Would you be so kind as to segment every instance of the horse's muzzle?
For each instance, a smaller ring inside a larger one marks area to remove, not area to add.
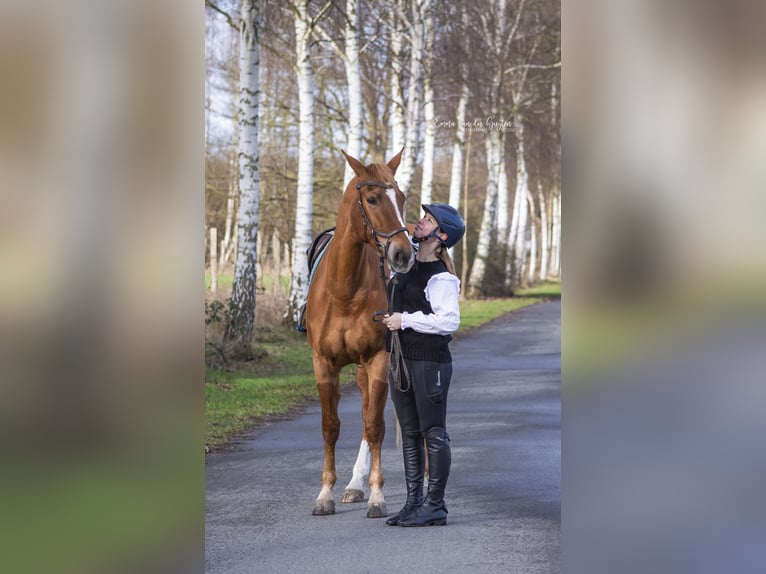
[[[388,262],[390,266],[395,272],[404,273],[410,270],[414,262],[415,256],[415,252],[408,240],[405,241],[403,245],[398,242],[392,244],[388,251]]]

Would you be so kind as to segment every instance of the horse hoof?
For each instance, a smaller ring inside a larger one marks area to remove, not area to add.
[[[333,500],[327,501],[317,501],[311,515],[318,516],[333,515],[335,512],[335,504]]]
[[[363,491],[355,489],[346,489],[341,501],[343,503],[356,503],[364,501],[364,495]]]
[[[387,516],[386,507],[385,503],[381,504],[373,504],[368,507],[367,518],[381,518]]]

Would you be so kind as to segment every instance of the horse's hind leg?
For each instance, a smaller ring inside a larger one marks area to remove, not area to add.
[[[362,438],[356,461],[353,468],[353,473],[351,479],[345,488],[341,503],[355,503],[364,501],[364,487],[365,481],[370,471],[370,450],[368,441]]]
[[[340,397],[339,378],[338,373],[318,361],[315,356],[314,367],[322,413],[322,429],[324,445],[324,464],[322,476],[322,488],[316,500],[312,515],[329,515],[335,513],[335,503],[332,496],[332,490],[336,481],[335,448],[340,433],[340,420],[338,416],[338,405]]]

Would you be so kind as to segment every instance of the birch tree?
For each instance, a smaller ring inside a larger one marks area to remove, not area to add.
[[[313,78],[310,55],[311,23],[308,11],[309,0],[303,0],[292,5],[295,16],[296,68],[299,96],[299,144],[297,189],[294,233],[292,247],[292,278],[288,312],[294,325],[298,323],[300,310],[306,298],[308,283],[307,256],[306,252],[310,245],[313,213],[314,109]]]
[[[362,144],[364,129],[363,117],[364,113],[364,103],[362,91],[362,77],[360,57],[360,32],[359,9],[358,0],[346,0],[343,16],[344,24],[343,40],[342,44],[328,31],[323,28],[316,19],[313,31],[324,39],[344,63],[347,86],[348,107],[346,132],[347,136],[345,151],[354,157],[359,158],[363,156]],[[354,176],[353,168],[345,161],[344,182],[344,187]]]
[[[550,236],[550,228],[548,214],[548,210],[549,206],[545,199],[545,195],[542,188],[542,183],[538,181],[537,190],[537,198],[540,208],[540,269],[539,278],[544,281],[548,278],[548,264]]]
[[[559,277],[561,273],[560,262],[561,228],[561,201],[560,170],[555,172],[550,202],[550,222],[549,227],[550,241],[550,253],[549,264],[545,272],[544,279],[553,276]],[[559,135],[558,127],[560,122],[558,89],[555,80],[551,84],[551,120],[550,124],[553,134]],[[555,160],[558,165],[560,162],[560,142],[557,137],[555,143]]]
[[[460,19],[459,35],[462,40],[459,69],[460,73],[460,87],[455,116],[456,120],[456,130],[452,150],[449,196],[448,203],[457,209],[460,208],[461,185],[463,184],[463,173],[465,161],[466,133],[466,118],[468,102],[470,92],[468,82],[468,67],[467,56],[469,52],[468,35],[469,23],[465,5],[460,4]]]
[[[225,332],[225,340],[237,341],[244,346],[249,346],[252,340],[256,299],[257,236],[259,217],[259,160],[258,151],[259,87],[259,0],[242,0],[240,19],[240,79],[238,121],[240,203],[238,213],[238,230],[237,253],[230,306],[229,320]]]
[[[493,235],[496,231],[499,185],[504,159],[503,127],[502,122],[503,98],[503,66],[506,54],[518,28],[525,0],[520,2],[513,27],[509,31],[506,12],[507,5],[506,0],[496,0],[493,4],[493,10],[479,15],[484,37],[489,40],[488,53],[492,55],[490,62],[491,78],[487,93],[487,102],[490,122],[501,122],[501,125],[489,124],[485,143],[486,149],[488,174],[484,208],[475,257],[469,278],[468,289],[469,296],[476,296],[480,291],[484,281]]]
[[[344,59],[348,89],[348,133],[346,151],[353,157],[362,158],[363,116],[363,105],[361,68],[360,61],[360,30],[357,0],[346,0],[346,15]],[[344,186],[353,178],[353,168],[345,161]]]
[[[529,249],[529,262],[527,272],[527,280],[530,284],[535,282],[535,278],[537,266],[537,254],[538,248],[536,223],[534,198],[531,194],[527,194],[529,217],[528,237]]]
[[[391,6],[388,17],[390,32],[390,44],[392,73],[391,82],[391,128],[392,132],[391,139],[393,150],[402,149],[405,144],[405,134],[406,130],[405,122],[404,74],[403,70],[405,33],[404,0],[397,0]],[[405,194],[409,194],[409,189],[400,186]],[[408,155],[410,150],[406,150]]]
[[[514,209],[518,209],[517,225],[512,225],[507,241],[509,248],[506,264],[505,281],[510,288],[525,286],[531,274],[526,266],[530,247],[529,238],[533,232],[528,227],[531,221],[527,216],[528,212],[527,203],[532,199],[529,189],[529,178],[526,159],[525,130],[526,114],[529,102],[535,98],[528,84],[529,71],[535,69],[550,69],[560,67],[560,62],[538,64],[534,63],[539,45],[544,35],[546,26],[540,23],[537,14],[527,26],[526,34],[531,40],[531,46],[525,50],[521,47],[515,52],[521,56],[518,63],[507,68],[503,73],[509,76],[514,114],[513,121],[513,131],[516,143],[516,183]]]
[[[514,133],[516,141],[516,184],[515,189],[514,212],[518,214],[515,227],[512,226],[507,242],[509,250],[506,260],[505,279],[507,287],[511,288],[522,284],[526,258],[525,239],[527,232],[528,219],[527,215],[528,187],[528,174],[525,156],[524,125],[520,114],[514,118]]]
[[[423,12],[424,49],[422,61],[423,65],[423,94],[424,132],[424,148],[421,187],[421,196],[420,203],[429,205],[432,201],[434,166],[435,136],[435,109],[433,79],[434,35],[433,9],[431,0],[424,0],[422,8]]]
[[[559,189],[552,197],[551,214],[551,251],[550,264],[547,275],[561,277],[561,194]]]
[[[313,71],[311,59],[311,45],[314,28],[331,6],[331,1],[324,5],[317,15],[312,17],[309,12],[309,0],[289,3],[295,17],[296,69],[299,97],[299,127],[297,191],[295,217],[295,228],[292,247],[292,280],[287,313],[293,324],[297,324],[301,308],[306,298],[308,285],[307,252],[312,239],[314,152],[314,92]]]
[[[430,5],[430,0],[397,0],[391,4],[389,20],[391,24],[391,44],[393,73],[391,99],[392,103],[392,141],[394,153],[403,146],[405,151],[397,173],[397,180],[402,191],[408,196],[414,179],[415,167],[418,151],[421,112],[423,96],[423,59],[425,47],[425,4]],[[404,58],[404,43],[409,43],[409,67],[405,97]]]

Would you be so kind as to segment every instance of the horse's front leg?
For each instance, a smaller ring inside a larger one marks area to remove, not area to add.
[[[344,494],[341,501],[343,503],[356,503],[364,501],[364,486],[370,471],[370,451],[369,444],[366,437],[363,432],[362,438],[356,460],[353,469],[351,479],[344,490]],[[356,382],[361,394],[362,402],[362,416],[364,421],[365,406],[369,398],[368,387],[368,376],[365,367],[358,363],[356,371]]]
[[[368,503],[368,518],[374,518],[385,517],[387,514],[386,505],[382,490],[384,483],[381,460],[382,445],[385,432],[385,424],[384,413],[388,392],[388,381],[389,359],[388,353],[384,351],[377,354],[367,366],[368,382],[368,393],[367,400],[363,404],[363,413],[365,433],[370,449],[370,467],[369,484],[371,493]]]
[[[322,476],[322,488],[316,500],[312,515],[330,515],[335,513],[335,503],[332,496],[332,490],[336,481],[335,447],[340,433],[340,420],[338,416],[338,405],[340,397],[339,378],[339,372],[315,357],[314,362],[314,367],[322,413],[322,430],[324,446],[324,464]]]

